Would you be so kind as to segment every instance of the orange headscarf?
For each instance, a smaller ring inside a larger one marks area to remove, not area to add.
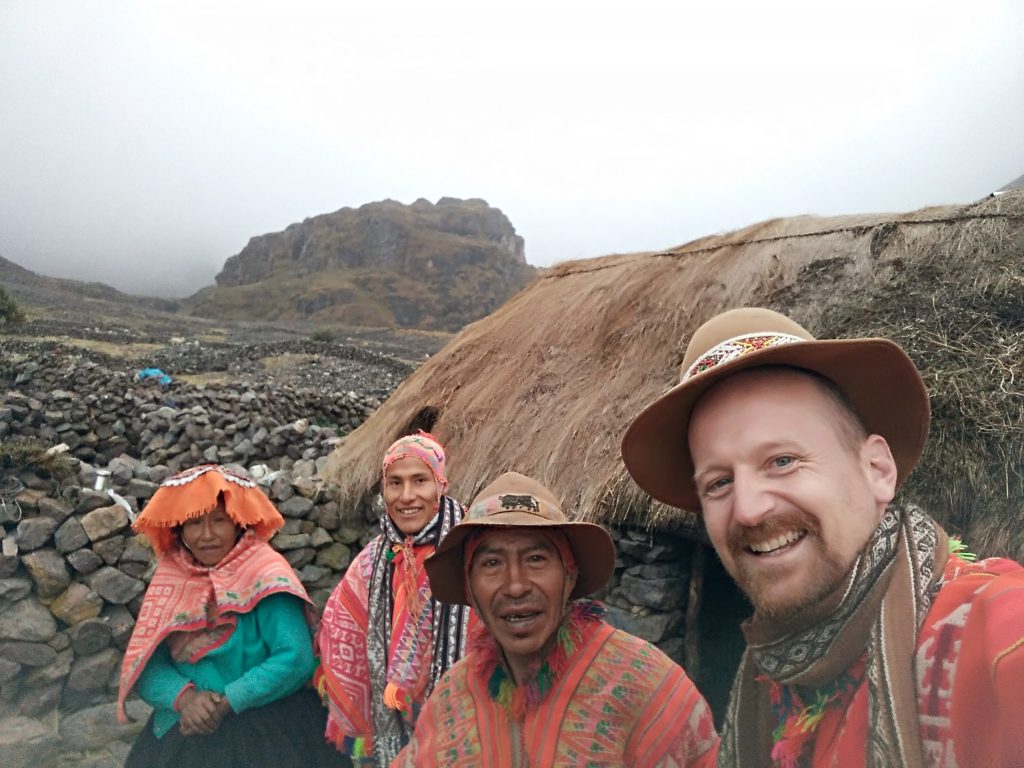
[[[209,464],[188,469],[165,480],[147,504],[133,525],[134,530],[147,536],[159,557],[176,546],[175,528],[187,521],[211,512],[222,498],[227,515],[241,528],[251,528],[258,539],[266,541],[284,525],[284,519],[254,481],[216,464]]]

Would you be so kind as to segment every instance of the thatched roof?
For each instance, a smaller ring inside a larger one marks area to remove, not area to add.
[[[777,219],[656,253],[619,255],[556,265],[493,314],[469,326],[408,378],[371,418],[345,440],[331,457],[328,472],[350,502],[378,483],[381,456],[387,445],[410,428],[428,423],[449,451],[453,494],[465,501],[503,470],[514,469],[536,477],[562,498],[578,518],[608,522],[631,520],[655,527],[693,524],[694,517],[654,503],[630,481],[621,461],[618,445],[626,425],[641,408],[674,383],[689,335],[707,318],[729,307],[764,305],[791,315],[818,337],[887,336],[902,344],[924,373],[932,399],[934,422],[926,456],[906,487],[906,496],[923,504],[981,554],[1024,554],[1024,193],[1016,190],[971,205],[928,208],[914,213]]]

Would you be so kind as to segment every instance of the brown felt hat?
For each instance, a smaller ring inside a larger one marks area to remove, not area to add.
[[[463,520],[451,529],[435,551],[424,563],[434,598],[442,602],[467,604],[464,557],[466,540],[474,532],[504,528],[555,528],[568,538],[578,570],[577,580],[570,598],[586,597],[606,585],[614,570],[615,552],[613,541],[605,528],[595,524],[569,521],[552,493],[535,480],[515,472],[507,472],[485,487],[472,502]]]
[[[726,311],[704,323],[690,339],[681,368],[680,383],[645,408],[629,426],[622,440],[621,452],[627,470],[639,486],[658,501],[699,513],[700,504],[693,481],[694,469],[688,441],[689,421],[696,402],[713,385],[734,373],[762,366],[791,366],[812,371],[834,382],[849,400],[868,433],[881,435],[888,443],[896,463],[899,483],[903,482],[916,465],[925,446],[930,418],[928,395],[918,370],[904,351],[891,340],[880,338],[817,340],[808,331],[784,315],[764,308],[745,308]]]

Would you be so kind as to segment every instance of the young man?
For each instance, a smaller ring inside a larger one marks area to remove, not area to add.
[[[326,736],[358,766],[388,767],[412,732],[418,712],[439,678],[464,651],[468,610],[461,606],[440,606],[431,595],[423,562],[463,516],[462,505],[445,495],[447,484],[445,451],[433,436],[423,432],[398,439],[386,452],[382,464],[382,494],[387,511],[381,520],[381,532],[356,556],[326,604],[316,642],[321,661],[314,679],[329,708]]]
[[[1017,698],[1024,685],[1024,568],[1003,558],[970,563],[955,554],[959,548],[931,518],[915,507],[890,504],[923,451],[929,424],[928,396],[916,368],[899,346],[885,339],[815,340],[804,328],[778,313],[757,308],[726,311],[697,330],[686,349],[680,384],[650,405],[629,427],[622,444],[623,459],[635,481],[655,498],[678,507],[702,511],[708,534],[724,566],[752,601],[755,614],[742,628],[749,643],[735,680],[718,758],[719,766],[978,766],[1024,766],[1024,737]]]
[[[471,605],[482,622],[473,628],[466,656],[443,678],[421,712],[413,739],[394,763],[395,767],[484,766],[491,768],[610,765],[661,768],[708,765],[717,739],[709,707],[680,667],[652,645],[603,623],[598,604],[579,599],[601,588],[613,573],[615,554],[611,537],[598,525],[569,522],[552,494],[535,480],[509,472],[480,492],[463,520],[425,563],[433,592],[443,602]]]

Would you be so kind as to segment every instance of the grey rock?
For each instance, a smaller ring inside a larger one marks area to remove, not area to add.
[[[135,624],[135,619],[123,605],[115,605],[104,610],[101,618],[110,627],[113,641],[118,648],[124,649],[130,637]]]
[[[682,569],[677,561],[672,562],[652,564],[640,564],[629,567],[625,572],[631,575],[643,579],[670,579],[683,577],[689,575]]]
[[[70,574],[64,559],[55,549],[41,549],[22,556],[22,562],[35,582],[38,596],[45,601],[55,597],[65,590],[70,585]]]
[[[75,653],[83,656],[95,653],[107,647],[112,642],[113,634],[108,622],[99,618],[95,618],[82,621],[74,625],[69,631],[70,640]]]
[[[12,576],[17,571],[19,564],[19,559],[17,555],[17,546],[12,537],[7,537],[0,542],[4,546],[0,552],[0,578],[6,578]],[[14,551],[13,555],[7,553],[8,548]],[[10,542],[10,547],[7,546]]]
[[[111,473],[111,480],[116,486],[120,487],[126,485],[134,476],[134,470],[131,462],[122,457],[119,457],[112,460],[108,466],[108,468]]]
[[[330,531],[334,531],[338,529],[341,523],[340,513],[340,509],[337,503],[332,501],[324,503],[318,507],[314,514],[315,521],[324,529]]]
[[[20,550],[26,552],[38,549],[46,543],[56,530],[58,523],[53,519],[46,517],[35,517],[37,518],[24,519],[18,524],[15,536],[15,540]]]
[[[295,570],[299,570],[306,565],[310,563],[314,560],[316,554],[316,550],[309,548],[302,548],[298,549],[292,550],[283,553],[284,557]]]
[[[333,542],[331,535],[321,527],[315,527],[310,535],[310,545],[318,549],[325,547]]]
[[[39,512],[41,516],[54,520],[58,525],[67,519],[71,513],[71,508],[61,500],[48,497],[40,500],[38,506]]]
[[[82,525],[92,542],[96,542],[109,537],[114,534],[127,528],[130,522],[127,512],[119,505],[115,504],[93,510],[81,518]]]
[[[102,558],[90,549],[80,549],[67,554],[67,562],[79,573],[85,575],[92,573],[103,564]]]
[[[12,602],[18,601],[27,596],[31,593],[32,583],[30,580],[20,577],[0,579],[0,599],[6,600]]]
[[[89,513],[99,508],[108,506],[112,503],[109,495],[105,492],[101,492],[90,489],[83,489],[74,511],[76,515],[81,516]]]
[[[142,535],[137,535],[128,540],[124,550],[119,560],[119,564],[130,563],[139,563],[148,565],[154,556],[152,551],[147,544],[147,540]]]
[[[0,657],[6,658],[26,666],[37,667],[55,663],[57,657],[57,652],[47,644],[39,642],[11,641],[0,643]]]
[[[96,690],[104,688],[111,674],[120,664],[121,655],[116,649],[107,648],[94,654],[77,658],[73,663],[67,683],[68,690],[75,692],[83,692]]]
[[[107,565],[113,565],[117,563],[124,551],[126,544],[125,536],[120,535],[116,535],[106,539],[95,543],[92,548],[95,553],[100,556]]]
[[[46,608],[30,597],[19,601],[13,604],[0,604],[0,639],[18,640],[33,642],[45,642],[52,638],[57,632],[57,625],[55,619]]]
[[[295,494],[290,479],[284,475],[280,475],[271,482],[270,493],[271,498],[281,502],[288,500]]]
[[[145,589],[145,585],[142,581],[129,576],[114,568],[107,566],[92,574],[87,580],[89,587],[108,602],[118,605],[126,603]]]
[[[32,687],[24,691],[19,700],[18,707],[22,713],[33,717],[39,717],[56,709],[59,704],[64,685],[62,681],[58,681],[39,687]]]
[[[26,687],[36,687],[50,684],[60,680],[69,674],[74,656],[73,650],[69,648],[59,652],[55,652],[54,660],[45,666],[39,665],[25,676],[25,683]]]
[[[81,548],[87,545],[90,540],[84,528],[78,518],[72,517],[66,520],[56,531],[54,535],[55,544],[58,551],[65,554]]]
[[[118,723],[116,704],[112,702],[96,705],[62,717],[59,723],[59,735],[67,749],[75,751],[86,751],[100,749],[115,741],[130,742],[144,727],[152,710],[148,705],[138,699],[131,699],[126,704],[127,715],[135,721],[124,725]]]
[[[339,543],[334,543],[329,546],[322,549],[317,552],[315,560],[316,564],[322,567],[328,568],[336,573],[343,571],[348,567],[351,561],[351,552],[349,548],[343,544]]]
[[[127,485],[125,491],[125,495],[134,498],[141,500],[149,500],[160,485],[146,480],[136,478],[131,480]]]
[[[301,496],[297,495],[289,498],[277,506],[282,515],[286,517],[303,518],[307,517],[314,507],[313,501]]]
[[[103,599],[93,590],[81,583],[74,582],[60,595],[53,602],[50,606],[51,613],[59,620],[68,625],[75,625],[83,621],[98,617],[103,607]]]
[[[0,658],[0,686],[15,677],[22,670],[22,665],[14,661],[6,659]]]
[[[47,643],[50,647],[59,652],[64,650],[70,647],[70,639],[66,631],[58,631]]]
[[[310,536],[307,534],[278,534],[271,539],[271,543],[274,548],[282,552],[299,549],[310,545]]]
[[[681,607],[686,604],[688,582],[688,578],[672,579],[643,579],[632,575],[627,571],[622,577],[620,588],[623,596],[629,603],[664,611]]]
[[[0,752],[3,756],[4,768],[40,768],[51,765],[62,740],[42,722],[31,717],[14,716],[0,719]]]
[[[608,606],[606,617],[609,624],[653,643],[661,642],[673,634],[681,631],[684,624],[684,616],[683,612],[661,613],[649,613],[645,615],[640,615],[612,606]]]
[[[329,569],[310,564],[303,567],[298,575],[303,584],[310,584],[319,582],[326,578],[333,577],[333,573]]]

